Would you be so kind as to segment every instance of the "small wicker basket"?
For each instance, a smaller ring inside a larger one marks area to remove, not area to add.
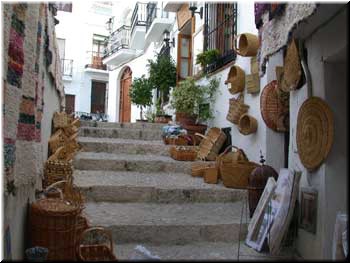
[[[253,117],[247,114],[243,114],[240,119],[239,122],[238,129],[239,127],[239,132],[244,135],[248,135],[256,132],[258,124],[256,119]]]
[[[247,93],[253,94],[261,92],[260,91],[260,78],[258,73],[251,73],[253,74],[246,75]]]
[[[49,144],[49,148],[51,153],[57,152],[56,151],[57,149],[62,146],[68,141],[68,137],[64,132],[62,129],[58,129],[50,138],[48,142]]]
[[[82,261],[116,261],[117,259],[113,251],[113,241],[111,233],[102,227],[91,227],[84,230],[78,238],[76,250],[77,250],[78,259]]]
[[[229,91],[231,94],[235,94],[244,90],[245,84],[245,73],[243,70],[243,69],[236,65],[232,66],[229,72],[227,80],[226,79],[225,84],[231,83],[231,88],[230,86]]]
[[[54,129],[64,128],[68,126],[70,122],[70,118],[68,114],[65,112],[55,112],[53,116],[53,123]]]
[[[237,97],[239,98],[231,98],[230,100],[230,104],[228,113],[226,117],[226,119],[234,124],[238,125],[240,117],[248,111],[249,107],[249,105],[244,104],[243,99],[243,95],[242,93]]]
[[[44,174],[43,187],[45,188],[50,185],[56,182],[64,180],[69,180],[69,178],[73,173],[73,168],[72,163],[70,160],[69,162],[61,160],[52,160],[48,159],[45,163],[44,168]]]
[[[202,162],[197,162],[192,164],[191,169],[191,175],[194,177],[203,177],[205,169],[209,167],[212,167],[216,165],[215,163],[200,161]]]
[[[179,161],[194,161],[197,159],[198,147],[196,146],[172,146],[169,151],[172,158]]]

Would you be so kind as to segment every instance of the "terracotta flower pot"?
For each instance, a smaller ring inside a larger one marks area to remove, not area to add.
[[[193,115],[190,115],[186,113],[176,113],[176,121],[177,121],[182,125],[192,125],[190,124],[194,125],[196,121],[197,116]]]

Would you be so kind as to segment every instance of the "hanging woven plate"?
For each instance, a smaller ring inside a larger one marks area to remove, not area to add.
[[[319,167],[326,158],[331,148],[332,143],[333,143],[334,127],[333,115],[331,110],[327,104],[321,99],[317,97],[311,97],[305,101],[299,109],[297,121],[297,131],[296,138],[299,157],[303,165],[310,171],[314,170]]]
[[[278,90],[277,82],[278,81],[274,80],[267,84],[264,88],[261,94],[260,99],[260,108],[263,120],[268,127],[273,130],[279,132],[284,132],[289,130],[289,105],[285,102],[289,101],[289,97],[287,98],[283,98],[289,95],[289,93],[281,92],[283,91]],[[283,96],[280,95],[283,94]]]
[[[293,39],[289,45],[288,46],[286,53],[286,55],[284,60],[284,64],[282,84],[280,88],[285,92],[289,92],[290,90],[294,90],[300,87],[299,83],[302,78],[302,71],[298,50],[297,45],[295,40]]]

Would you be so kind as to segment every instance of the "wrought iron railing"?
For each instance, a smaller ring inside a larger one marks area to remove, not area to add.
[[[131,19],[131,34],[132,34],[136,26],[146,26],[147,22],[147,3],[145,3],[137,2],[134,9]]]
[[[107,39],[107,44],[104,56],[102,57],[107,57],[123,48],[129,48],[130,36],[130,26],[123,25],[111,34]]]
[[[72,77],[73,67],[73,60],[71,59],[61,59],[61,71],[63,76],[67,76]]]
[[[91,63],[85,65],[85,68],[90,68],[106,70],[107,69],[105,64],[102,63],[104,53],[100,52],[92,51],[88,51],[87,53],[89,57],[90,60],[91,58]]]
[[[169,13],[163,10],[165,9],[161,8],[157,8],[157,2],[151,2],[147,4],[147,10],[146,29],[146,33],[150,27],[151,27],[152,23],[155,18],[167,18],[169,17]]]
[[[205,15],[204,38],[204,50],[218,49],[220,54],[218,59],[214,62],[208,65],[204,69],[206,73],[212,72],[223,66],[236,58],[236,54],[233,48],[234,46],[234,38],[237,33],[237,3],[224,3],[220,4],[212,3],[205,3]]]

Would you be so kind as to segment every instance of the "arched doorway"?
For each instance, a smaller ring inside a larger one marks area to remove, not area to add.
[[[131,104],[129,94],[130,87],[132,82],[132,72],[131,70],[128,66],[123,72],[121,77],[120,86],[120,93],[119,114],[119,122],[130,122],[131,118]]]

